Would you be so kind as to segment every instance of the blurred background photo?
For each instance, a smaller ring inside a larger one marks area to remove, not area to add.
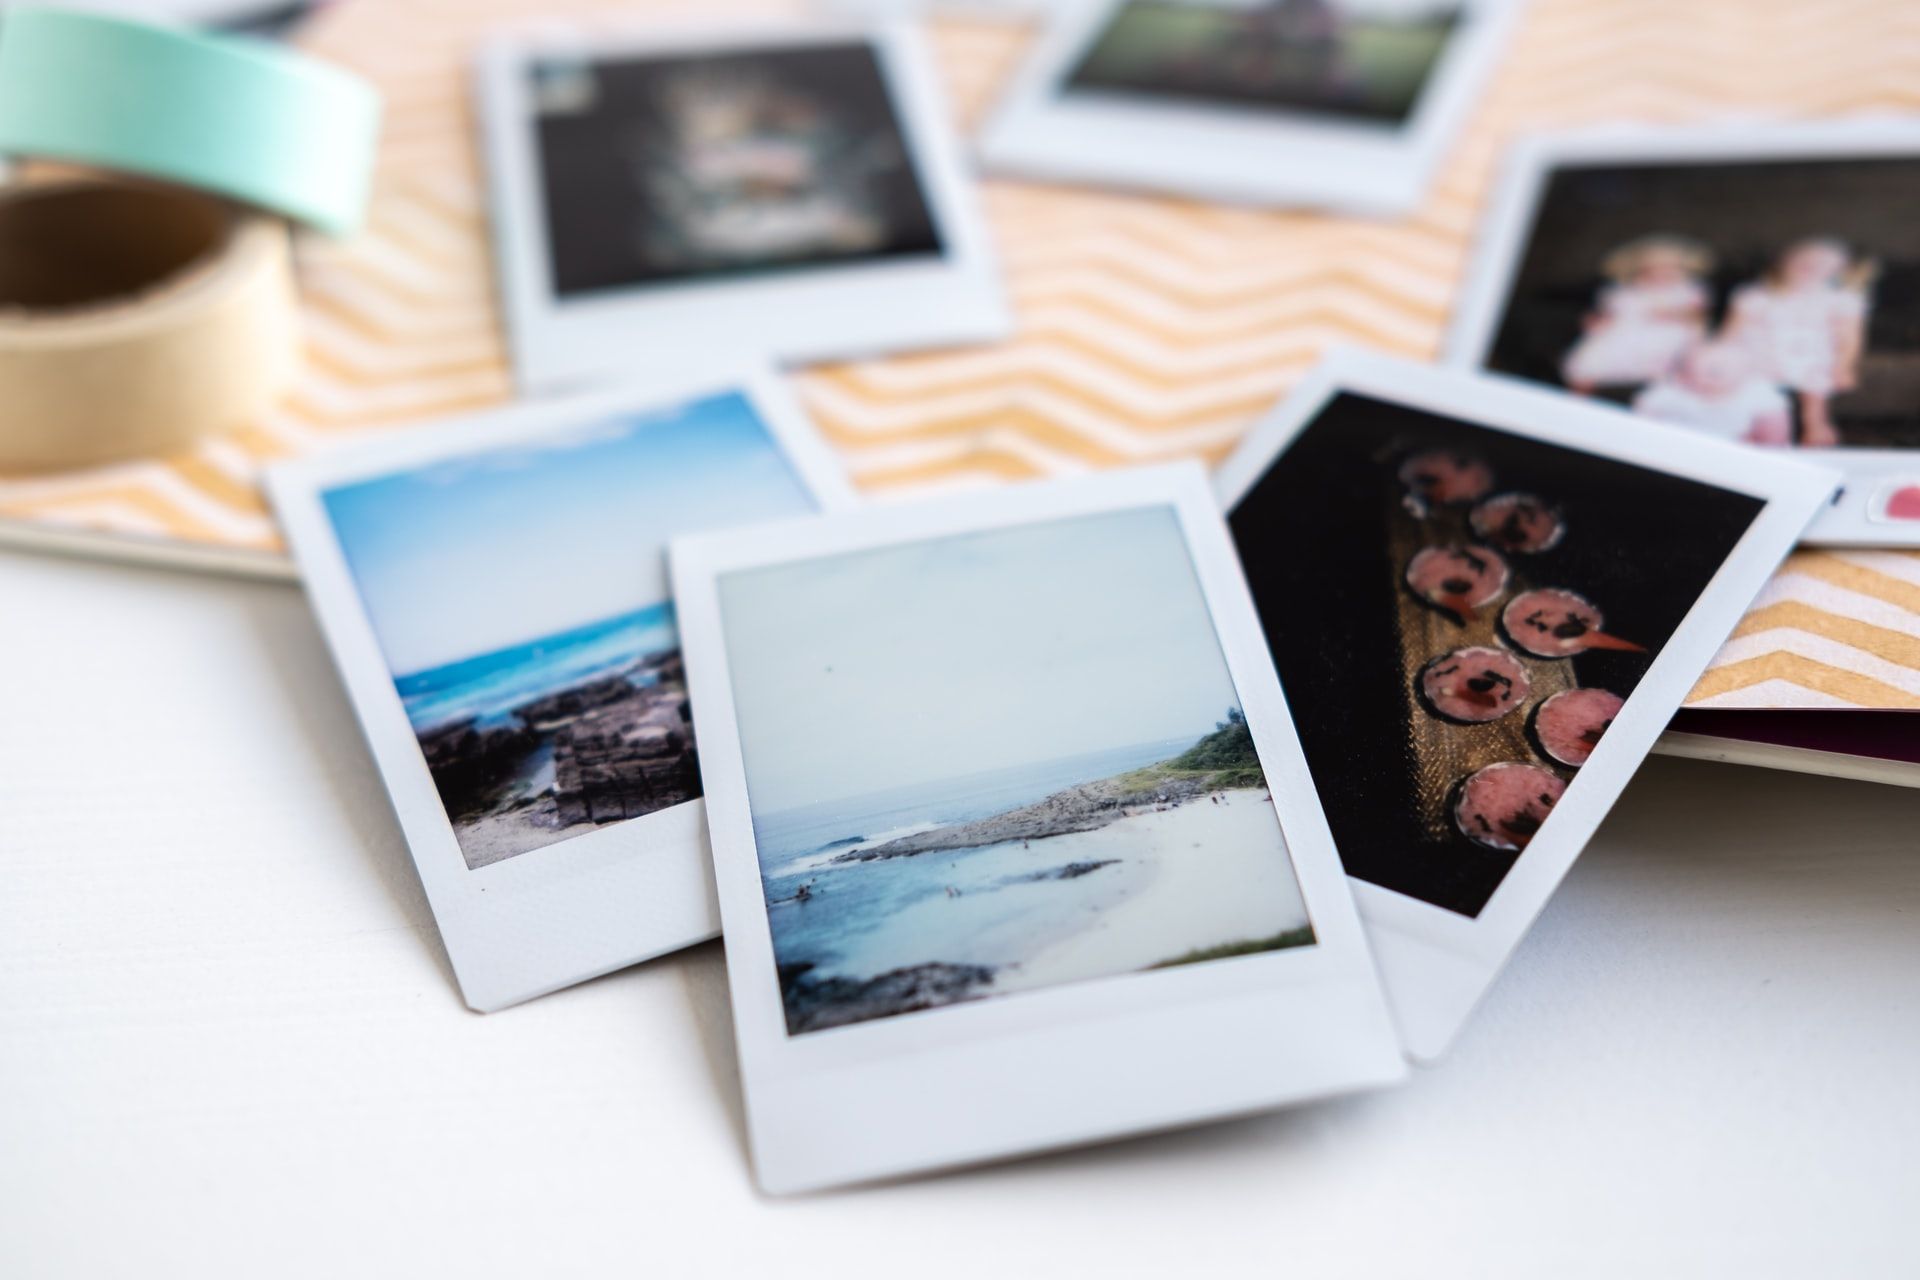
[[[1749,443],[1920,449],[1920,188],[1920,159],[1908,155],[1559,165],[1548,176],[1487,361],[1490,368],[1613,400],[1659,418]]]
[[[1091,90],[1253,109],[1317,113],[1374,125],[1395,126],[1407,120],[1460,19],[1460,5],[1448,0],[1125,0],[1066,80],[1066,90]]]
[[[723,53],[536,60],[529,70],[554,289],[562,298],[651,283],[940,254],[941,242],[873,47],[863,41]]]

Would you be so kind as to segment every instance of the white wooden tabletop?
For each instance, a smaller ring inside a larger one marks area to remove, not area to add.
[[[1920,1259],[1920,791],[1660,759],[1648,764],[1447,1061],[1398,1091],[1233,1124],[874,1189],[774,1203],[755,1195],[744,1156],[720,947],[710,946],[484,1018],[461,1007],[409,862],[316,630],[296,589],[9,553],[0,557],[0,1268],[3,1276],[688,1276],[1376,1276],[1793,1275],[1914,1276]]]

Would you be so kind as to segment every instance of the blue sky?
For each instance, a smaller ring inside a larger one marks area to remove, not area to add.
[[[725,394],[660,412],[629,415],[530,442],[477,453],[329,490],[321,495],[388,662],[398,676],[552,634],[667,600],[665,542],[680,533],[805,513],[816,507],[787,460],[743,397]]]
[[[754,807],[762,814],[1001,768],[1208,732],[1237,699],[1173,509],[1158,507],[1050,521],[726,574],[718,583],[743,750]]]

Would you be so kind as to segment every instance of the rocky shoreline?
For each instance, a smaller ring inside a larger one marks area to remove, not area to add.
[[[1143,808],[1156,808],[1180,804],[1226,788],[1211,774],[1163,775],[1146,787],[1132,774],[1077,785],[1035,802],[989,817],[901,837],[886,843],[841,854],[830,860],[835,863],[864,862],[1029,840],[1095,830]]]
[[[1110,858],[1070,862],[1062,866],[1037,871],[1014,877],[1014,882],[1027,883],[1074,880],[1109,866],[1117,865],[1121,859]]]
[[[643,815],[698,797],[699,783],[682,658],[672,649],[513,706],[505,723],[482,728],[472,716],[419,734],[421,749],[456,832],[508,813],[527,831],[524,847],[505,852],[463,848],[471,865],[539,847],[572,826],[603,824]]]
[[[789,1035],[938,1007],[986,995],[996,973],[990,966],[931,962],[896,969],[865,980],[840,977],[811,978],[812,964],[780,967],[779,975]]]
[[[1041,839],[1097,830],[1137,811],[1171,808],[1213,793],[1266,786],[1249,728],[1239,708],[1233,707],[1213,731],[1176,756],[1130,772],[1069,787],[1029,804],[983,818],[904,836],[882,844],[855,849],[830,859],[834,863],[857,863]]]
[[[948,859],[930,860],[931,876],[921,879],[915,865],[836,874],[906,878],[907,900],[856,934],[850,947],[831,936],[789,950],[782,937],[804,937],[801,921],[820,892],[837,897],[832,878],[814,891],[811,869],[773,917],[783,1003],[790,1035],[1109,973],[1133,971],[1208,954],[1238,954],[1267,948],[1270,921],[1244,899],[1219,893],[1219,883],[1246,884],[1277,873],[1269,849],[1277,834],[1252,736],[1237,706],[1184,752],[1131,771],[1071,786],[996,814],[866,845],[854,834],[812,848],[814,858],[840,848],[824,864],[851,867],[943,851],[982,850],[988,873],[949,879]],[[992,905],[997,892],[1046,882],[1061,886],[1039,892],[1022,888],[1008,918]],[[1137,896],[1146,891],[1175,905],[1171,912],[1141,911]],[[1106,926],[1111,912],[1131,910],[1138,923],[1119,933]],[[1059,842],[1029,855],[1020,846],[1057,837]],[[821,973],[818,962],[846,971]]]

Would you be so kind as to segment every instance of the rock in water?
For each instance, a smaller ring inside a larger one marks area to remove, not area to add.
[[[778,970],[790,1035],[979,998],[994,979],[993,967],[931,962],[893,970],[865,980],[838,977],[812,979],[813,964],[783,966]]]
[[[1065,881],[1078,878],[1119,862],[1119,858],[1069,862],[1065,865],[1014,877],[1013,882]]]
[[[533,700],[514,708],[513,715],[538,732],[550,732],[563,727],[584,715],[627,699],[635,690],[628,678],[622,674],[571,687]]]
[[[479,728],[472,716],[419,735],[418,741],[443,803],[450,814],[457,815],[479,809],[488,795],[509,779],[537,744],[537,736],[516,724]]]
[[[569,721],[554,736],[554,793],[558,822],[563,826],[585,822],[602,823],[640,816],[693,799],[700,793],[696,761],[688,723],[684,686],[663,684],[641,689],[626,683],[626,695]]]
[[[1212,777],[1206,774],[1170,775],[1142,789],[1120,778],[1105,779],[1068,788],[1036,802],[991,817],[901,837],[881,845],[856,850],[831,859],[835,862],[873,861],[928,852],[970,848],[1096,830],[1125,816],[1128,806],[1163,806],[1177,803],[1216,789]]]

